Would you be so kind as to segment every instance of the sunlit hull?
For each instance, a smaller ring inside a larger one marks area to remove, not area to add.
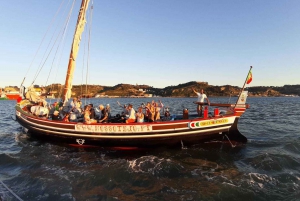
[[[138,147],[175,146],[183,144],[185,145],[198,144],[196,143],[217,140],[223,140],[226,134],[229,139],[246,143],[247,139],[237,131],[237,124],[239,117],[235,114],[218,117],[199,118],[175,120],[173,121],[164,121],[149,123],[132,123],[128,124],[122,123],[89,124],[55,121],[39,118],[21,109],[17,104],[16,109],[16,119],[24,128],[28,129],[28,133],[40,139],[79,145],[107,146]]]

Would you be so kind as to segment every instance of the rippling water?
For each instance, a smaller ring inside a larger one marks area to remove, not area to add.
[[[238,125],[239,129],[249,140],[245,145],[233,147],[227,143],[207,143],[194,146],[190,148],[138,150],[111,150],[102,148],[94,149],[83,149],[43,142],[28,138],[17,122],[13,121],[11,117],[14,113],[15,101],[0,101],[0,182],[0,200],[38,200],[42,201],[65,200],[174,200],[282,200],[294,201],[300,200],[300,131],[299,118],[300,98],[280,97],[276,98],[248,98],[248,102],[251,106],[241,118]],[[163,103],[171,108],[171,113],[180,113],[183,108],[188,108],[192,113],[197,111],[192,98],[162,98]],[[150,99],[127,99],[89,99],[86,103],[103,104],[109,103],[116,113],[121,110],[116,105],[117,100],[124,104],[132,103],[137,107],[140,103],[150,101]],[[210,98],[212,102],[227,102],[229,98]]]

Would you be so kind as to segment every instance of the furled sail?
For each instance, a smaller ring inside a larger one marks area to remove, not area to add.
[[[71,96],[72,85],[73,77],[76,63],[77,53],[78,55],[79,45],[81,40],[81,36],[84,30],[84,29],[86,22],[86,17],[85,17],[88,6],[90,0],[82,0],[81,7],[79,13],[76,27],[71,50],[69,61],[67,73],[65,83],[65,87],[63,93],[63,97],[62,97],[64,104],[68,101]]]

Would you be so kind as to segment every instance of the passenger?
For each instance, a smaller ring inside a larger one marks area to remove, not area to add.
[[[132,104],[129,104],[128,107],[129,114],[125,116],[128,117],[126,119],[126,123],[132,123],[136,121],[135,109],[134,111]]]
[[[155,99],[154,101],[153,99],[151,103],[155,108],[156,104]]]
[[[164,113],[164,120],[170,120],[170,115],[169,108],[166,108],[165,112]]]
[[[77,110],[79,110],[79,112],[82,112],[82,103],[80,98],[78,95],[77,100],[77,102],[75,107],[76,107]]]
[[[107,104],[105,109],[108,115],[108,119],[112,118],[111,117],[111,109],[109,104]]]
[[[32,114],[39,117],[48,118],[49,110],[48,108],[43,106],[43,102],[39,102],[38,104],[31,107],[31,109],[30,109]]]
[[[93,104],[89,104],[90,108],[90,118],[92,119],[96,119],[96,115],[95,110],[93,106]]]
[[[193,88],[191,89],[195,92],[193,93],[196,93],[198,97],[197,99],[197,103],[201,103],[197,105],[197,112],[199,116],[202,116],[202,112],[205,98],[206,100],[208,105],[210,105],[210,103],[209,99],[208,99],[206,94],[204,94],[204,90],[202,89],[201,88],[200,92],[198,92]]]
[[[70,112],[77,112],[77,109],[80,113],[81,111],[81,107],[80,103],[79,103],[77,98],[73,98],[73,99],[70,103]]]
[[[105,107],[101,104],[100,103],[99,107],[101,115],[101,117],[99,121],[99,123],[107,123],[108,121],[108,114],[106,108],[103,108]]]
[[[74,112],[70,112],[69,119],[70,122],[78,122],[78,117],[76,113]]]
[[[83,120],[83,116],[81,112],[78,111],[80,110],[75,110],[75,112],[70,112],[70,117],[69,118],[70,122],[82,122]]]
[[[147,102],[147,104],[145,108],[145,116],[148,122],[152,122],[154,121],[155,109],[153,105],[149,102]]]
[[[61,120],[59,113],[59,111],[55,110],[52,116],[52,120],[59,121]]]
[[[57,102],[53,102],[55,103],[51,104],[49,112],[49,118],[52,118],[52,116],[57,109],[58,112],[58,108],[56,108],[56,107],[58,103]]]
[[[87,124],[97,123],[97,120],[93,119],[90,118],[91,113],[90,108],[91,110],[91,106],[89,105],[88,104],[85,108],[84,115],[84,122]]]
[[[138,123],[140,123],[144,122],[144,118],[143,109],[144,108],[140,107],[139,106],[138,111],[136,114],[136,118]]]
[[[159,103],[155,103],[155,113],[154,118],[155,122],[156,120],[160,120],[160,111],[162,110],[163,106],[162,102],[159,100]]]

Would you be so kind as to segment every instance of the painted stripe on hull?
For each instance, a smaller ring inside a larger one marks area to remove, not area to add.
[[[80,133],[96,133],[96,132],[92,132],[76,131],[75,126],[74,124],[65,126],[64,127],[62,123],[58,128],[56,124],[54,127],[50,125],[52,124],[50,123],[45,122],[45,120],[40,122],[38,120],[30,118],[23,118],[23,115],[19,116],[17,114],[17,119],[24,122],[24,124],[23,122],[24,127],[28,127],[25,125],[31,125],[34,127],[39,128],[43,130],[47,129],[50,130],[56,130],[60,132],[67,131],[65,132]],[[170,127],[173,125],[169,125],[169,127],[165,127],[165,126],[159,128],[165,128],[165,129],[159,130],[158,129],[149,131],[141,132],[140,133],[145,133],[145,134],[149,133],[150,134],[159,132],[162,133],[174,132],[183,131],[187,132],[187,131],[191,129],[189,128],[187,123],[183,123],[185,124],[175,124],[174,128]],[[218,127],[222,127],[227,125],[231,126],[234,121],[235,117],[231,117],[229,122],[228,123],[228,124],[209,126],[212,127],[216,128]],[[139,133],[139,132],[129,132],[123,133],[109,132],[112,134],[118,134],[119,136],[133,134]],[[82,124],[80,125],[93,127],[94,126],[104,126],[102,125],[90,125]],[[114,124],[106,124],[105,127],[110,127]],[[98,132],[98,133],[102,135],[108,132]],[[121,124],[121,126],[131,126],[126,124],[125,124]],[[210,127],[204,127],[206,128],[200,128],[196,130],[208,128]],[[212,120],[205,120],[202,122],[210,121]],[[183,126],[181,125],[185,125],[185,127]],[[167,128],[171,128],[170,129],[166,129]],[[137,125],[139,124],[134,124]],[[49,125],[51,126],[46,126]],[[179,125],[181,126],[176,126]]]
[[[64,136],[70,136],[80,138],[84,138],[113,139],[135,139],[154,138],[158,138],[173,137],[177,136],[178,137],[182,137],[190,135],[199,134],[204,134],[208,132],[212,132],[216,133],[221,132],[228,131],[231,126],[230,124],[229,126],[225,126],[221,127],[208,129],[202,130],[194,130],[182,132],[171,133],[144,135],[106,135],[80,134],[70,133],[53,131],[32,127],[34,130],[42,133],[53,134],[63,137]]]

